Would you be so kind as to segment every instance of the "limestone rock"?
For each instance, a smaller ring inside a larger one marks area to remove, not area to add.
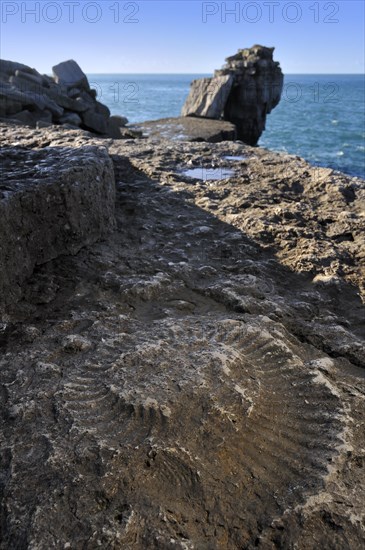
[[[37,105],[32,99],[22,92],[11,85],[7,82],[1,82],[0,87],[0,112],[1,116],[5,116],[13,114],[19,111],[24,107],[33,106],[37,107]]]
[[[52,123],[52,114],[49,110],[37,111],[24,110],[12,115],[11,120],[15,120],[31,127],[35,128],[39,122]]]
[[[67,126],[77,127],[81,126],[86,130],[102,135],[120,139],[135,137],[131,131],[121,131],[120,129],[128,120],[123,118],[125,123],[118,122],[118,118],[112,119],[109,108],[97,100],[96,90],[91,90],[86,76],[76,62],[72,60],[61,63],[53,68],[54,78],[39,74],[36,70],[21,64],[10,61],[0,60],[0,117],[11,118],[32,127],[50,122]],[[51,121],[47,120],[50,112],[52,116]]]
[[[77,113],[82,113],[92,108],[93,104],[86,102],[80,97],[73,99],[53,88],[51,88],[47,93],[47,95],[57,101],[58,105],[67,110],[76,112]]]
[[[110,136],[114,139],[120,139],[124,135],[127,130],[125,127],[129,120],[125,117],[114,115],[109,118],[107,122],[108,126],[107,132],[109,136]]]
[[[52,67],[52,71],[55,78],[56,84],[63,84],[70,88],[81,88],[87,91],[90,89],[87,77],[83,72],[77,63],[73,60],[69,60],[58,64]]]
[[[0,90],[0,116],[9,116],[16,113],[21,111],[23,106],[23,100],[24,98],[17,93],[13,93],[10,89],[5,90],[1,85]]]
[[[115,194],[113,168],[110,159],[104,150],[93,147],[85,147],[77,150],[65,147],[47,148],[40,151],[34,151],[19,147],[3,147],[0,152],[1,173],[0,190],[0,305],[8,304],[18,298],[20,286],[33,271],[35,266],[67,253],[75,254],[82,247],[98,240],[114,227],[114,204]]]
[[[68,112],[61,116],[59,120],[61,124],[71,124],[71,125],[79,127],[82,123],[82,119],[81,118],[77,113]]]
[[[103,115],[92,111],[87,111],[82,114],[82,120],[85,126],[89,129],[99,134],[106,134],[108,129],[107,123]]]
[[[182,116],[206,116],[223,119],[232,122],[237,127],[237,137],[244,142],[251,145],[256,145],[265,127],[266,116],[279,103],[283,86],[283,76],[278,62],[273,61],[273,49],[257,45],[249,49],[239,50],[237,54],[226,59],[226,65],[220,70],[216,70],[214,78],[193,81],[189,95],[182,109]]]
[[[32,92],[26,92],[24,95],[28,104],[29,105],[34,107],[40,111],[46,110],[50,112],[55,119],[59,119],[64,113],[64,109],[57,104],[53,99],[50,99],[47,95],[43,94],[39,94]]]
[[[191,90],[189,96],[184,105],[182,111],[182,116],[187,116],[191,115],[217,119],[221,118],[234,81],[233,75],[229,74],[210,78],[206,78],[194,80],[191,85]]]
[[[96,113],[101,114],[105,119],[109,119],[111,114],[109,108],[98,101],[96,101],[95,105],[95,109]]]
[[[23,64],[11,61],[0,59],[0,74],[4,74],[10,76],[16,73],[17,70],[30,74],[36,74],[36,73],[35,69],[33,69]]]
[[[122,126],[119,123],[114,117],[110,117],[108,121],[108,135],[109,135],[114,139],[119,139],[121,135],[121,130]]]
[[[45,77],[39,74],[30,73],[22,70],[17,69],[15,72],[15,76],[24,80],[26,80],[30,82],[39,86],[42,86],[49,87],[49,83]]]
[[[128,119],[125,117],[118,115],[114,115],[110,117],[110,120],[117,125],[119,126],[117,127],[125,127],[128,122]]]

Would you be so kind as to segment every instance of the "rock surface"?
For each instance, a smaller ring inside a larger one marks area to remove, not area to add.
[[[176,117],[143,122],[134,125],[130,128],[133,130],[141,131],[143,136],[152,138],[163,139],[174,141],[203,141],[215,143],[220,141],[233,140],[236,138],[236,129],[234,125],[228,122],[201,118],[185,117]]]
[[[55,83],[63,85],[70,89],[77,88],[84,89],[85,91],[89,91],[90,87],[86,76],[78,65],[74,60],[69,60],[52,67],[53,76],[54,75]]]
[[[23,286],[24,300],[9,307],[2,320],[0,343],[4,353],[0,356],[2,433],[1,444],[2,548],[81,548],[180,549],[295,548],[299,550],[361,548],[364,540],[364,454],[365,386],[364,309],[358,293],[364,294],[364,181],[327,170],[314,168],[299,158],[227,142],[213,144],[150,140],[101,141],[79,132],[53,128],[38,131],[0,126],[0,143],[42,150],[46,147],[86,147],[103,142],[113,161],[117,187],[116,208],[117,230],[105,241],[40,266]],[[235,175],[215,182],[209,179],[211,167],[232,168]],[[203,178],[186,177],[185,168],[200,168]]]
[[[265,127],[266,116],[279,103],[283,86],[283,76],[278,62],[273,61],[273,49],[257,45],[249,49],[239,50],[237,54],[226,59],[226,65],[220,70],[215,71],[215,77],[196,80],[192,82],[190,93],[182,109],[182,116],[204,116],[218,119],[222,118],[235,124],[238,138],[249,145],[256,145]]]
[[[75,254],[84,246],[94,243],[114,228],[115,185],[112,162],[103,148],[83,147],[76,149],[69,147],[47,147],[41,150],[29,150],[21,146],[3,146],[0,150],[0,163],[2,168],[0,178],[0,307],[13,302],[20,296],[20,286],[33,272],[36,266],[49,261],[63,254]]]
[[[205,78],[194,80],[191,85],[191,89],[190,94],[185,103],[182,110],[182,116],[187,116],[191,115],[216,119],[220,119],[224,111],[225,106],[234,82],[234,77],[231,73],[227,75],[217,76],[214,78]]]
[[[109,109],[96,100],[96,91],[90,88],[88,79],[76,62],[72,60],[63,62],[53,67],[54,78],[39,74],[36,70],[21,64],[5,60],[0,60],[0,117],[17,121],[32,127],[43,126],[47,123],[79,127],[104,136],[109,136],[115,139],[135,137],[130,130],[123,128],[128,121],[125,117],[111,117]]]

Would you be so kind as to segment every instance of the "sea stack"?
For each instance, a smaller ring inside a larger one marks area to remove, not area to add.
[[[237,129],[237,137],[245,143],[255,146],[265,128],[266,117],[279,103],[283,87],[283,75],[279,63],[273,60],[274,48],[256,45],[251,48],[241,49],[235,55],[228,57],[222,69],[215,71],[214,77],[194,80],[191,85],[190,93],[182,109],[182,116],[194,116],[221,119],[234,123]]]

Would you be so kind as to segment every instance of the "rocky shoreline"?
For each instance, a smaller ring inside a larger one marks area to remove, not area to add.
[[[364,181],[328,169],[313,167],[302,159],[247,146],[238,141],[187,142],[156,135],[143,139],[115,140],[57,126],[35,129],[1,123],[0,142],[5,167],[0,199],[5,218],[19,223],[19,244],[6,236],[10,226],[0,225],[1,254],[9,262],[1,265],[2,297],[0,340],[2,438],[1,505],[2,548],[80,548],[233,549],[241,548],[360,549],[364,540],[364,403],[365,389],[364,306]],[[50,200],[60,208],[53,218],[46,214]],[[21,274],[21,257],[28,254],[27,267]],[[85,215],[74,210],[82,204]],[[67,165],[63,173],[56,164]]]
[[[0,59],[0,120],[8,120],[35,128],[48,127],[54,125],[60,125],[65,128],[81,128],[99,135],[120,139],[139,136],[125,127],[128,121],[125,117],[111,115],[109,108],[97,100],[97,90],[91,89],[87,78],[77,63],[73,60],[64,61],[52,67],[53,77],[41,74],[35,69],[17,62]]]
[[[72,59],[60,63],[52,67],[53,76],[41,74],[35,69],[20,63],[0,59],[0,121],[8,121],[37,128],[59,125],[66,129],[81,128],[99,136],[120,139],[138,138],[145,134],[161,134],[164,138],[214,142],[238,138],[250,145],[256,145],[265,127],[266,117],[279,103],[283,87],[283,76],[279,63],[273,60],[274,49],[256,45],[251,48],[241,49],[235,55],[228,57],[223,68],[215,71],[214,77],[193,81],[180,118],[152,121],[126,128],[128,121],[125,117],[112,115],[108,107],[97,100],[97,91],[91,88],[87,77],[78,64]]]

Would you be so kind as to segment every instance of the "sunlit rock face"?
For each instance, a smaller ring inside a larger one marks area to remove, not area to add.
[[[190,93],[182,110],[182,116],[200,116],[214,118],[222,118],[236,125],[238,138],[249,145],[256,145],[265,127],[266,115],[272,111],[280,101],[283,85],[283,74],[278,62],[273,61],[273,49],[257,45],[247,49],[242,49],[236,54],[226,59],[226,63],[222,69],[215,71],[214,78],[206,78],[193,81]]]

